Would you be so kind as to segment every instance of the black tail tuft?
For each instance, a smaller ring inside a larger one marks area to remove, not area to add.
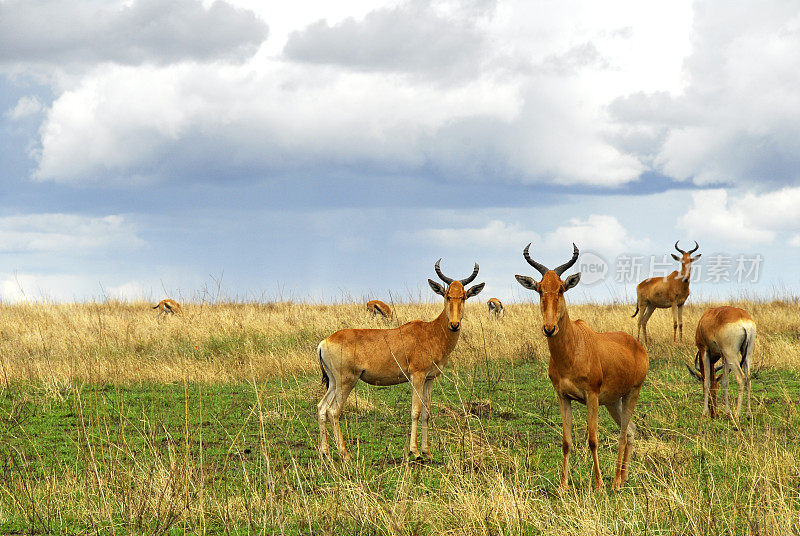
[[[327,374],[323,363],[322,356],[322,351],[320,347],[319,351],[319,355],[320,365],[322,373],[322,382],[326,389],[329,387],[329,378]]]
[[[635,312],[634,313],[631,318],[636,317],[639,311],[639,304],[637,303]]]
[[[746,328],[742,328],[744,329],[744,336],[743,341],[740,348],[740,353],[742,357],[740,362],[740,366],[744,372],[745,366],[749,366],[748,361],[749,356],[748,353],[748,332]]]
[[[160,306],[157,304],[151,308],[156,309]]]

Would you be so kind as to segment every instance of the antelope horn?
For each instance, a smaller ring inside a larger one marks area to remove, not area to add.
[[[465,286],[471,282],[477,277],[479,270],[479,266],[477,262],[476,262],[474,266],[474,268],[473,272],[468,278],[459,280],[460,281],[464,287]]]
[[[579,251],[576,245],[573,242],[573,247],[574,249],[572,258],[566,263],[561,265],[554,269],[554,271],[559,277],[568,269],[574,265],[579,256]]]
[[[695,243],[695,248],[694,248],[688,252],[690,255],[696,251],[698,248],[699,250],[699,246],[696,240]]]
[[[530,257],[529,250],[531,243],[530,243],[524,248],[523,255],[527,262],[538,271],[539,271],[542,276],[549,270],[546,266],[535,261]]]
[[[453,282],[453,279],[448,277],[443,274],[440,268],[440,264],[441,258],[435,263],[435,271],[438,277],[444,282],[449,285]]]
[[[681,253],[681,254],[685,254],[686,252],[678,247],[678,245],[679,241],[676,241],[675,245],[675,249]]]

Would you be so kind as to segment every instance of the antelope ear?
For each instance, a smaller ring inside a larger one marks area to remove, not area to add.
[[[474,296],[478,294],[482,291],[485,286],[485,283],[481,283],[473,286],[468,290],[466,294],[466,298],[469,298]]]
[[[428,278],[428,282],[433,291],[438,294],[444,297],[445,295],[445,289],[438,283]]]
[[[580,280],[581,276],[581,272],[571,275],[566,279],[564,283],[564,287],[565,291],[566,291],[576,286]]]
[[[700,258],[702,254],[697,254],[696,256],[692,257],[691,256],[691,261],[693,262]]]
[[[671,254],[672,258],[677,261],[681,261],[681,258],[674,254]]]
[[[531,290],[538,292],[539,291],[538,287],[538,283],[532,278],[528,276],[520,275],[515,275],[516,280],[524,287]]]

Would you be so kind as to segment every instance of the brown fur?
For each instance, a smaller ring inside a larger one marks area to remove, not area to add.
[[[599,405],[604,405],[620,427],[617,467],[612,487],[618,490],[627,479],[629,463],[635,435],[635,426],[631,419],[639,394],[648,370],[648,356],[643,347],[631,336],[623,332],[597,333],[581,320],[572,321],[568,313],[564,293],[577,284],[580,274],[572,275],[564,281],[552,270],[548,270],[537,284],[531,277],[516,275],[517,280],[524,286],[539,293],[543,322],[542,330],[547,338],[550,355],[548,374],[558,397],[563,426],[562,447],[563,455],[560,488],[566,490],[568,483],[568,459],[572,444],[572,400],[587,405],[589,445],[593,461],[595,489],[603,488],[597,455],[598,413]]]
[[[359,379],[373,385],[393,385],[411,381],[412,395],[410,450],[414,456],[419,456],[417,441],[417,428],[421,425],[422,453],[430,458],[427,423],[430,410],[432,381],[440,375],[459,337],[464,304],[466,299],[479,293],[483,289],[484,283],[472,286],[467,292],[459,279],[451,282],[446,289],[429,279],[429,284],[435,292],[444,297],[444,309],[437,318],[429,322],[416,320],[393,329],[343,329],[322,340],[317,349],[324,378],[329,388],[319,403],[317,416],[320,428],[319,450],[324,455],[328,454],[326,422],[329,418],[341,458],[350,459],[339,425],[339,417],[349,394]]]
[[[175,314],[184,315],[180,305],[175,301],[171,299],[163,299],[156,305],[151,308],[158,309],[158,313],[157,318],[170,314]]]
[[[367,310],[374,316],[379,315],[387,319],[391,319],[393,315],[392,309],[385,303],[379,300],[369,300],[366,305]]]
[[[692,372],[702,381],[704,394],[703,415],[708,415],[713,419],[716,415],[718,382],[719,378],[715,377],[714,364],[721,359],[723,369],[722,380],[725,390],[725,404],[730,412],[728,389],[728,372],[733,371],[739,384],[737,407],[733,418],[739,420],[745,388],[747,392],[748,417],[752,415],[750,396],[751,385],[749,372],[756,332],[756,326],[751,316],[743,309],[727,306],[722,306],[706,310],[698,323],[695,340],[698,351],[696,362],[699,374]]]
[[[683,307],[689,295],[689,284],[691,273],[691,263],[698,259],[701,255],[691,256],[692,251],[688,252],[678,251],[682,254],[680,258],[672,254],[676,260],[680,259],[681,267],[680,272],[674,271],[665,277],[657,277],[645,279],[637,285],[637,306],[633,316],[641,311],[638,322],[637,340],[644,332],[644,341],[647,345],[647,335],[646,324],[656,308],[671,308],[673,317],[673,341],[677,342],[678,330],[680,334],[680,339],[682,343],[682,315]]]
[[[489,310],[489,315],[490,319],[498,319],[504,315],[504,310],[502,302],[496,298],[491,298],[487,301],[487,305]]]

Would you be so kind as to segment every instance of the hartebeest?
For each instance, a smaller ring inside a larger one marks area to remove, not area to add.
[[[751,383],[749,371],[756,334],[756,325],[751,316],[743,309],[727,306],[706,309],[698,324],[695,341],[698,350],[695,359],[695,371],[689,367],[689,371],[703,383],[704,400],[703,405],[703,415],[709,415],[713,418],[716,413],[716,384],[719,379],[712,368],[716,362],[722,359],[722,382],[725,392],[725,405],[730,413],[728,386],[728,378],[730,371],[734,372],[739,387],[737,405],[733,419],[738,420],[740,416],[744,390],[747,389],[747,415],[751,418]]]
[[[174,314],[178,314],[183,315],[181,307],[177,302],[171,299],[163,299],[156,305],[151,308],[158,309],[157,319],[163,315]]]
[[[636,310],[632,316],[634,317],[642,310],[638,323],[637,340],[643,331],[645,344],[647,343],[646,324],[656,308],[671,308],[673,317],[673,342],[677,342],[677,334],[680,329],[680,339],[682,343],[682,315],[683,307],[689,295],[689,286],[691,271],[691,263],[700,258],[701,254],[690,256],[700,247],[695,240],[695,248],[687,252],[679,248],[676,240],[675,249],[682,254],[681,257],[671,253],[672,258],[681,263],[681,272],[675,271],[664,277],[656,277],[645,279],[637,285],[637,303]]]
[[[387,319],[391,319],[393,315],[392,309],[387,304],[382,301],[378,300],[371,300],[367,302],[366,307],[369,312],[372,313],[372,316],[379,315]]]
[[[435,271],[439,278],[448,285],[446,289],[429,278],[428,283],[434,292],[444,297],[444,309],[437,318],[429,322],[416,320],[392,329],[343,329],[324,339],[317,347],[324,382],[328,388],[318,405],[317,415],[320,428],[319,450],[324,455],[328,454],[326,420],[330,419],[336,443],[341,456],[345,459],[349,457],[339,425],[339,418],[347,398],[359,379],[369,384],[383,386],[394,385],[410,381],[412,385],[411,431],[409,449],[418,458],[417,432],[419,423],[422,439],[422,453],[430,458],[428,439],[428,419],[430,411],[432,381],[441,373],[459,337],[465,300],[480,293],[486,283],[476,284],[466,291],[464,287],[476,278],[479,268],[476,262],[473,273],[465,279],[455,280],[445,276],[439,268],[440,260],[435,263]]]
[[[648,357],[643,347],[629,334],[622,332],[597,333],[581,320],[572,321],[569,316],[564,293],[578,284],[581,274],[574,274],[562,280],[561,275],[575,263],[579,255],[579,249],[573,244],[574,254],[568,262],[552,270],[532,259],[529,254],[530,243],[523,251],[524,259],[542,275],[541,281],[537,282],[529,276],[515,275],[517,280],[522,286],[539,293],[543,324],[542,329],[547,339],[550,355],[548,373],[557,395],[562,418],[563,432],[562,449],[563,453],[560,489],[566,489],[568,482],[568,459],[572,444],[572,400],[587,405],[588,441],[593,461],[594,487],[598,489],[603,487],[597,454],[598,414],[600,405],[604,405],[620,428],[617,466],[612,488],[617,490],[626,481],[636,426],[630,421],[648,369]]]
[[[496,298],[490,298],[487,302],[489,313],[489,318],[497,319],[503,316],[504,311],[502,302]]]

